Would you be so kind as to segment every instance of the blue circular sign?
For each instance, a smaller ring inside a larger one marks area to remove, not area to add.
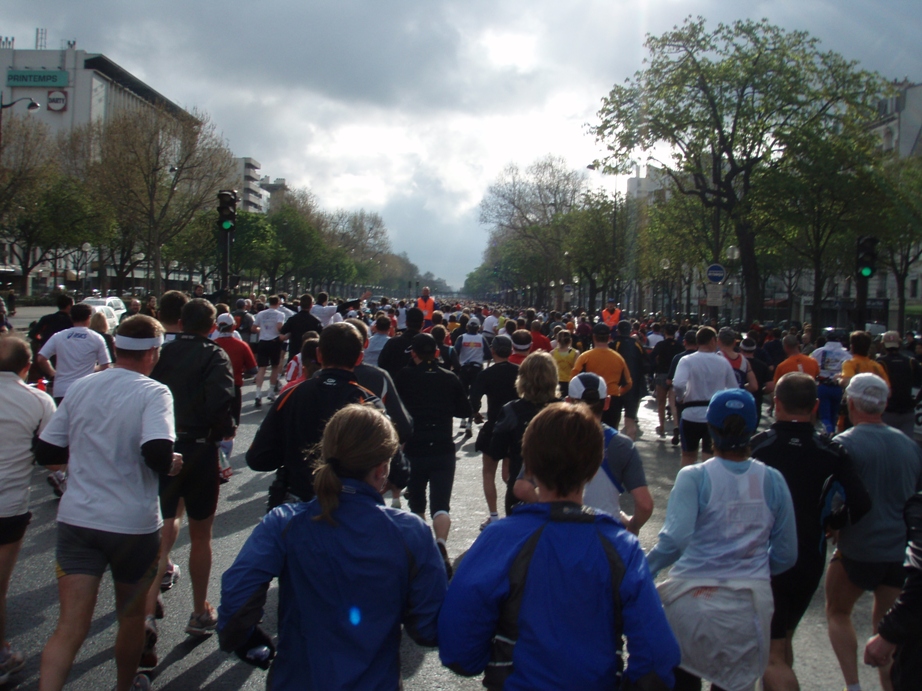
[[[726,277],[726,270],[721,264],[711,264],[706,271],[706,275],[709,281],[716,284],[722,283]]]

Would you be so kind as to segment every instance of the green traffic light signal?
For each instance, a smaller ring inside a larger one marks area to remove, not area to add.
[[[222,229],[225,230],[231,230],[234,228],[234,224],[231,220],[226,220],[222,222]]]
[[[864,266],[859,269],[859,272],[862,277],[868,278],[873,275],[873,269],[868,266]]]

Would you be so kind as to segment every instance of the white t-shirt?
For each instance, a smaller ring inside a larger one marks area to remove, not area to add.
[[[0,460],[0,517],[18,516],[27,513],[33,462],[32,444],[33,437],[47,426],[55,411],[54,402],[48,394],[26,385],[16,373],[0,372]]]
[[[651,332],[647,337],[647,347],[651,349],[658,343],[664,340],[664,336],[660,333],[655,332]]]
[[[483,333],[495,335],[498,330],[499,320],[497,316],[491,315],[485,318],[483,322],[482,329]]]
[[[42,440],[59,447],[69,447],[68,484],[59,506],[57,520],[70,525],[123,534],[150,534],[162,526],[159,502],[159,477],[144,462],[140,446],[149,441],[159,439],[175,440],[173,396],[166,386],[138,373],[116,367],[84,378],[75,383],[41,436]]]
[[[104,338],[98,333],[84,326],[78,326],[58,332],[51,337],[40,350],[40,354],[49,359],[53,356],[57,355],[54,383],[54,394],[56,398],[63,398],[73,382],[94,372],[97,364],[107,364],[111,362]]]
[[[319,305],[315,304],[311,309],[311,314],[321,322],[321,326],[324,327],[329,326],[333,321],[334,316],[338,313],[338,305]]]
[[[279,338],[279,329],[286,321],[285,316],[281,311],[273,308],[268,308],[254,315],[254,323],[259,329],[258,339],[261,341],[267,341]]]
[[[673,383],[677,397],[683,402],[708,402],[715,393],[722,390],[740,388],[732,367],[724,356],[715,352],[699,351],[683,357],[679,361]],[[683,408],[680,416],[683,421],[707,423],[707,404]]]

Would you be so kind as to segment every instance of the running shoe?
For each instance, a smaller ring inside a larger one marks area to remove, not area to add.
[[[165,592],[171,589],[181,578],[181,571],[179,566],[171,562],[170,563],[162,579],[160,587],[161,592]]]
[[[678,446],[680,442],[680,435],[679,428],[674,428],[671,443],[674,446]]]
[[[154,616],[148,615],[145,619],[145,641],[140,660],[138,665],[143,668],[152,668],[157,666],[158,662],[158,657],[155,648],[158,638],[158,627]]]
[[[9,679],[11,675],[19,671],[24,667],[25,663],[24,656],[20,653],[12,650],[10,643],[6,642],[0,648],[0,684],[5,684]]]
[[[490,515],[481,524],[479,529],[482,531],[490,524],[499,520],[499,516],[494,516]]]
[[[214,632],[217,622],[217,615],[216,611],[210,604],[206,603],[206,611],[199,615],[197,615],[193,612],[190,616],[189,622],[185,630],[187,634],[200,637],[210,636]]]
[[[655,430],[657,434],[660,438],[664,438],[666,436],[665,431],[663,426],[657,426]]]
[[[46,477],[48,484],[52,487],[54,495],[60,498],[66,490],[66,474],[62,471],[54,471]]]
[[[131,691],[150,691],[152,688],[152,683],[149,676],[143,673],[136,674],[136,676],[132,684]]]
[[[467,439],[472,437],[473,433],[472,429],[468,427],[464,431],[464,438]]]
[[[270,391],[267,396],[267,400],[270,404],[271,403],[275,400],[275,392],[271,391]]]
[[[437,542],[438,549],[443,559],[444,564],[448,580],[451,580],[453,573],[453,568],[450,560],[448,555],[446,546],[441,542]]]
[[[262,404],[261,398],[257,397],[254,401],[254,408],[261,408]]]

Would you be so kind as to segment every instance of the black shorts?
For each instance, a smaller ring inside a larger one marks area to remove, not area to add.
[[[866,591],[873,591],[879,586],[887,586],[901,589],[905,583],[906,574],[902,562],[867,562],[850,559],[837,550],[833,556],[832,561],[840,560],[848,578],[854,585]]]
[[[495,421],[487,420],[482,426],[475,441],[475,450],[481,453],[489,453],[490,446],[495,425]]]
[[[707,423],[702,423],[690,421],[682,419],[679,424],[681,444],[682,450],[686,452],[697,452],[700,442],[703,453],[711,453],[713,449]]]
[[[0,545],[4,545],[16,543],[23,539],[27,527],[30,522],[32,516],[31,512],[27,512],[16,516],[6,517],[0,517]]]
[[[164,475],[159,475],[161,511],[164,519],[176,518],[179,500],[183,498],[188,516],[194,520],[204,520],[214,515],[217,507],[219,490],[219,471],[218,450],[216,444],[208,442],[203,443],[178,441],[174,445],[174,451],[183,455],[183,466],[178,475],[171,477]]]
[[[408,502],[411,511],[419,515],[423,515],[426,508],[426,487],[428,483],[430,498],[430,517],[440,512],[450,513],[450,501],[455,471],[456,460],[455,453],[432,456],[407,456],[410,466],[410,474],[408,486]]]
[[[114,582],[131,585],[146,580],[153,580],[156,574],[159,561],[161,538],[160,530],[146,534],[124,534],[79,527],[59,522],[57,535],[56,558],[57,577],[80,574],[102,577],[107,567],[111,569]]]
[[[625,417],[636,421],[638,413],[640,401],[640,396],[629,393],[623,396],[612,397],[611,402],[610,409],[614,409],[616,414],[620,421],[622,411]]]
[[[256,351],[256,359],[258,367],[266,367],[270,366],[275,367],[280,364],[281,360],[282,345],[280,340],[276,338],[272,340],[262,340],[258,341]]]
[[[799,565],[781,574],[772,577],[771,584],[774,602],[774,611],[771,623],[771,640],[785,639],[788,633],[794,631],[806,612],[818,587],[823,574],[825,564],[823,560],[817,560],[819,564],[800,569]]]

